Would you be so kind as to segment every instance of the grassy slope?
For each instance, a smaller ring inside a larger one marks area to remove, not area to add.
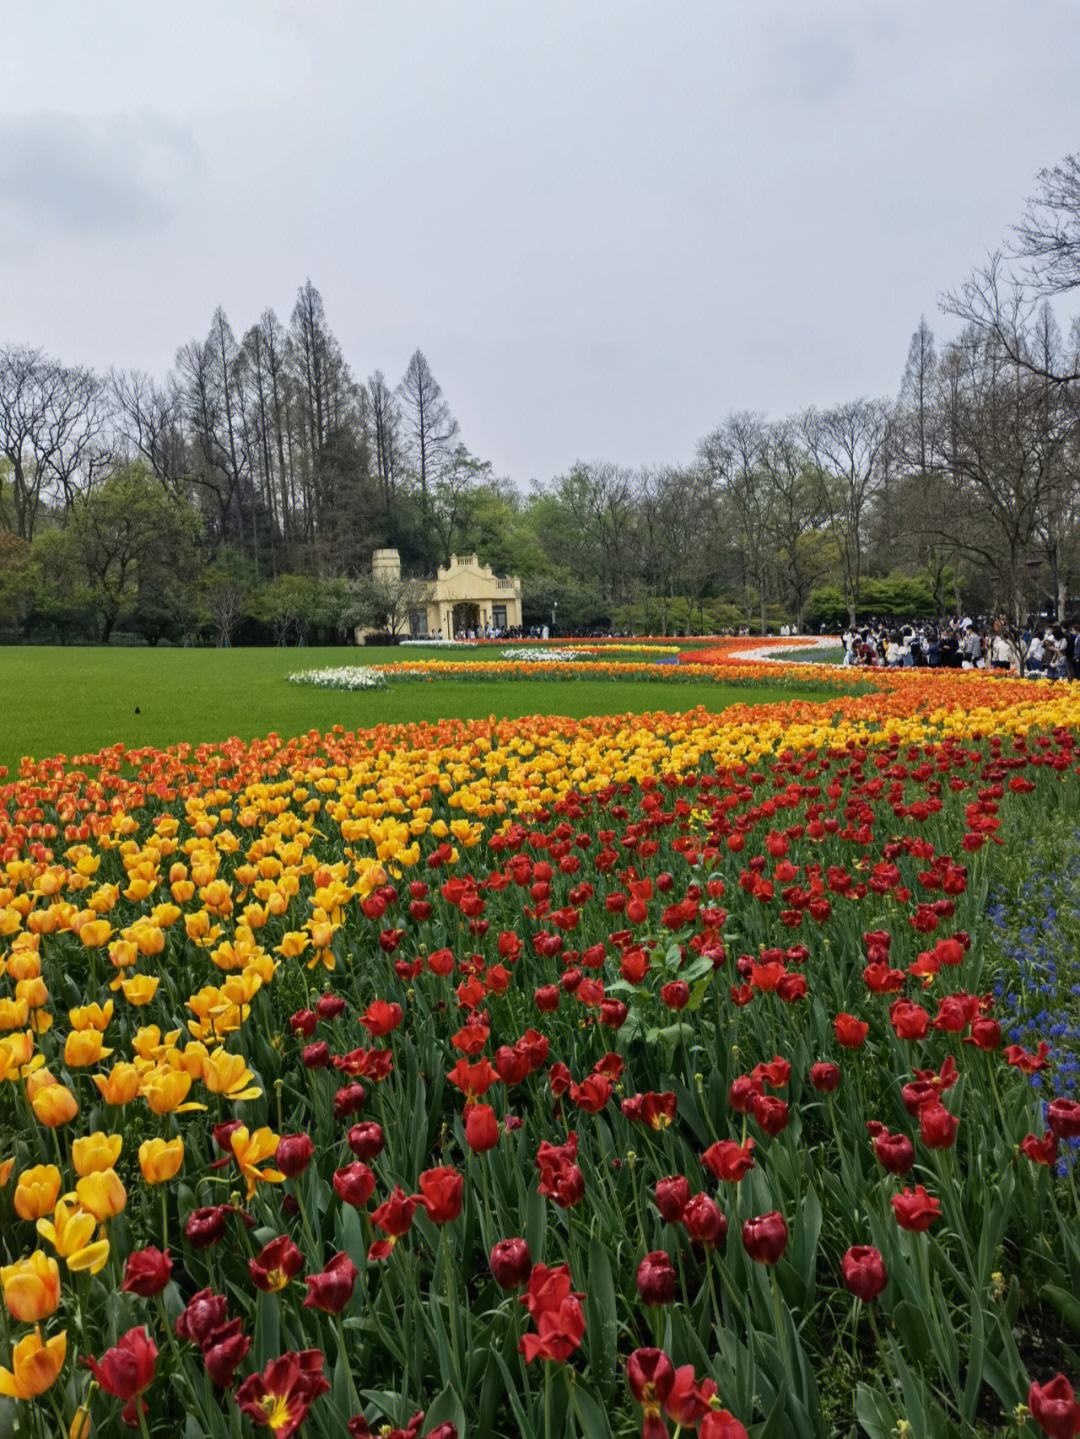
[[[573,681],[440,681],[400,683],[383,692],[342,693],[288,684],[284,677],[297,669],[400,659],[402,652],[373,649],[136,649],[0,647],[0,763],[14,772],[22,756],[86,753],[120,741],[131,747],[219,740],[235,735],[247,740],[275,731],[284,738],[340,723],[350,730],[388,722],[481,717],[494,713],[509,719],[539,713],[580,717],[591,714],[687,709],[700,705],[716,712],[735,702],[761,702],[794,698],[792,690],[763,684],[759,689],[705,682]],[[798,691],[806,699],[826,698],[836,692],[825,685]],[[437,651],[409,650],[410,657],[437,656]]]

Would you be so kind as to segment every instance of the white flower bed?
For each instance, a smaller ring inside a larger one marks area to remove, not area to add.
[[[578,652],[571,650],[547,649],[531,649],[519,648],[502,651],[500,658],[505,661],[524,662],[564,663],[586,658]]]
[[[385,678],[372,668],[359,666],[344,666],[339,668],[317,669],[295,672],[287,676],[289,683],[308,685],[329,689],[353,691],[386,688]]]
[[[425,637],[400,640],[399,644],[402,648],[410,646],[427,648],[448,649],[464,649],[470,647],[465,642],[438,637],[424,638]]]

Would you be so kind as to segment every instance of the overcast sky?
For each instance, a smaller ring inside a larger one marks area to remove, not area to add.
[[[939,335],[950,331],[937,299],[1008,235],[1039,170],[1080,146],[1080,7],[1072,0],[705,1],[299,0],[185,0],[174,6],[122,0],[36,0],[6,13],[0,99],[0,341],[29,342],[71,362],[141,367],[163,378],[180,343],[205,334],[219,302],[238,336],[271,304],[286,323],[299,285],[310,275],[356,377],[380,367],[395,384],[415,347],[423,348],[473,450],[520,483],[557,474],[578,459],[649,465],[690,459],[697,440],[733,408],[784,412],[897,390],[910,336],[923,312]]]

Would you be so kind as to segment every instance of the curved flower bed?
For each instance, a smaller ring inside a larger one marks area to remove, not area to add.
[[[1048,1294],[1076,1294],[1080,1276],[1076,1185],[1054,1169],[1062,1146],[1080,1132],[1080,1103],[1028,1081],[1060,1063],[1054,1036],[1034,1030],[1010,1044],[996,1012],[985,903],[1001,857],[1078,799],[1080,700],[1069,688],[925,671],[868,694],[709,713],[458,723],[101,754],[27,764],[0,792],[0,1273],[7,1315],[0,1388],[28,1433],[117,1435],[126,1422],[154,1435],[589,1435],[792,1435],[1015,1432],[1019,1404],[1050,1434],[1080,1418],[1043,1313]]]

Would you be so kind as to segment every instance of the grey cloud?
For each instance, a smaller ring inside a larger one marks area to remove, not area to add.
[[[0,201],[16,210],[21,221],[42,236],[114,233],[163,225],[174,211],[188,182],[201,166],[200,151],[185,131],[152,113],[91,120],[60,113],[41,113],[33,115],[0,117]]]

